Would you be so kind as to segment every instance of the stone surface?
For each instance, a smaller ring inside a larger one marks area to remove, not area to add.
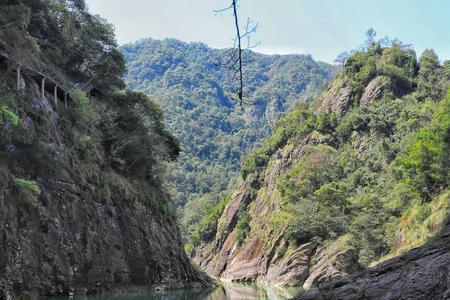
[[[438,236],[427,244],[423,246],[413,249],[402,255],[384,262],[373,268],[354,276],[343,279],[310,291],[299,298],[303,300],[326,299],[346,300],[361,299],[384,299],[388,300],[413,299],[417,300],[426,299],[450,299],[450,227],[446,227]]]
[[[385,76],[378,76],[372,80],[366,87],[362,96],[360,100],[360,104],[363,105],[369,105],[373,103],[374,101],[378,100],[382,97],[385,90],[390,87],[391,83],[389,77]]]
[[[302,158],[305,152],[305,145],[317,143],[326,137],[313,133],[297,144],[278,151],[273,157],[270,164],[260,178],[249,176],[232,197],[218,222],[217,233],[215,239],[198,247],[195,252],[194,261],[211,276],[229,281],[254,281],[279,286],[290,285],[295,286],[302,285],[310,275],[311,261],[316,252],[316,247],[311,243],[306,243],[295,249],[287,249],[287,243],[284,239],[284,232],[272,232],[268,221],[279,207],[276,185],[278,177]],[[241,245],[236,240],[235,226],[237,221],[237,215],[240,207],[249,207],[250,203],[251,222],[252,232]],[[333,266],[334,270],[341,270],[325,259],[324,264],[320,270],[326,273],[330,279],[335,275],[340,275],[344,272],[330,271],[326,268]],[[333,256],[344,257],[348,253],[339,248],[340,252]],[[341,259],[342,264],[354,261]]]
[[[304,283],[304,288],[309,289],[315,286],[319,286],[334,280],[342,278],[362,270],[362,268],[358,263],[357,254],[351,242],[351,236],[347,235],[344,235],[327,247],[319,249],[317,252],[316,257],[317,262],[311,267],[309,276]]]
[[[36,181],[41,191],[38,202],[31,204],[21,198],[14,187],[0,182],[0,300],[10,299],[17,295],[34,297],[65,294],[64,295],[100,292],[113,289],[126,289],[140,287],[182,287],[211,284],[209,277],[194,266],[185,253],[175,219],[154,205],[145,205],[141,202],[156,203],[159,199],[139,199],[143,202],[123,198],[119,195],[112,195],[109,203],[104,203],[95,198],[100,188],[93,184],[86,185],[73,179],[70,171],[61,165],[53,175],[43,178],[29,178]],[[30,95],[30,100],[37,114],[47,116],[52,107],[49,102]],[[61,137],[58,120],[54,118],[41,118],[49,123],[53,137]],[[34,130],[33,120],[25,119],[25,126]],[[9,151],[14,154],[20,145],[8,145]],[[61,149],[65,145],[59,141],[55,144],[56,149]],[[111,175],[120,177],[119,173]]]
[[[350,104],[353,97],[351,87],[349,82],[341,78],[337,78],[333,84],[325,93],[322,98],[321,102],[316,111],[316,114],[328,112],[334,112],[337,117],[341,117],[346,111]]]
[[[61,170],[61,176],[40,183],[41,188],[45,189],[50,195],[50,200],[33,208],[26,209],[6,195],[0,195],[0,299],[5,299],[7,294],[49,295],[91,292],[96,292],[123,287],[160,285],[173,287],[207,283],[208,279],[193,267],[189,259],[184,253],[176,222],[162,213],[151,209],[139,203],[125,203],[118,201],[112,205],[107,206],[97,202],[92,198],[79,197],[80,187],[72,181],[66,171]]]

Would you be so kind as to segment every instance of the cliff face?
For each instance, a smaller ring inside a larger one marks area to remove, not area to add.
[[[448,277],[450,262],[450,227],[446,227],[436,238],[424,246],[416,248],[400,256],[382,263],[376,267],[355,276],[350,277],[308,292],[298,299],[307,300],[314,300],[337,299],[341,300],[362,299],[446,299],[450,292],[450,281]]]
[[[399,45],[385,48],[376,45],[349,58],[344,71],[310,108],[302,103],[279,122],[272,137],[248,157],[242,168],[243,180],[216,221],[214,213],[206,217],[200,228],[213,224],[213,235],[199,235],[200,240],[192,252],[195,261],[209,274],[226,280],[257,281],[279,285],[301,285],[308,289],[349,277],[376,263],[401,254],[423,244],[448,224],[449,205],[448,188],[450,172],[448,168],[449,96],[444,96],[449,79],[442,77],[438,97],[425,100],[418,96],[423,88],[422,75],[427,68],[424,57],[417,63],[414,52]],[[448,259],[447,241],[444,235],[437,247],[426,246],[365,273],[356,283],[349,283],[342,287],[321,291],[326,299],[361,299],[370,294],[372,298],[381,290],[388,296],[390,290],[399,295],[414,284],[410,300],[422,284],[416,274],[428,273],[424,281],[426,291],[431,291],[431,273],[445,274],[446,268],[440,270],[440,264]],[[430,152],[436,154],[435,166],[441,175],[430,175],[431,166],[421,158],[429,157]],[[438,290],[438,294],[446,290],[446,279],[442,277],[443,283]],[[441,67],[436,62],[435,74],[441,74]],[[436,145],[440,150],[432,150]],[[399,270],[391,272],[391,267]]]
[[[297,144],[288,146],[278,151],[260,177],[249,176],[236,192],[227,206],[218,222],[216,237],[212,242],[200,246],[195,252],[194,261],[211,276],[234,281],[256,281],[269,284],[298,286],[299,285],[311,286],[315,284],[346,276],[360,269],[353,246],[346,236],[327,246],[322,248],[310,242],[302,244],[295,248],[289,247],[289,243],[284,237],[285,232],[272,230],[270,221],[274,213],[280,210],[280,196],[276,186],[277,179],[305,156],[305,146],[317,143],[327,137],[310,135]],[[252,219],[250,223],[251,233],[243,243],[239,242],[236,237],[236,226],[239,216],[239,210],[243,207],[248,207]]]
[[[162,286],[177,287],[209,284],[208,277],[193,267],[183,248],[174,215],[169,208],[170,198],[164,187],[165,162],[176,160],[180,150],[175,138],[164,128],[162,108],[143,94],[124,89],[123,75],[125,70],[123,57],[118,50],[112,27],[104,19],[90,14],[84,1],[2,1],[0,8],[0,299],[10,299],[15,297],[81,294],[123,288]]]
[[[130,195],[141,186],[137,182],[112,170],[108,170],[108,177],[114,177],[114,183],[109,186],[108,197],[102,196],[104,187],[101,183],[93,181],[84,182],[61,157],[71,147],[61,123],[68,113],[60,98],[55,105],[48,92],[45,99],[41,97],[33,78],[25,75],[21,78],[22,88],[20,99],[31,104],[27,110],[28,117],[21,116],[16,128],[9,119],[3,125],[4,132],[19,132],[18,139],[28,135],[39,138],[39,128],[46,128],[53,141],[47,145],[43,140],[37,141],[52,158],[39,162],[31,155],[27,158],[24,151],[36,154],[41,151],[36,144],[29,144],[13,139],[6,145],[2,145],[0,195],[0,299],[10,299],[16,295],[40,296],[79,293],[90,293],[119,288],[131,288],[135,286],[160,286],[177,287],[206,285],[210,282],[206,275],[194,268],[183,249],[176,222],[163,207],[148,203],[162,203],[165,196],[163,189],[157,188],[153,194],[139,194],[134,198]],[[38,166],[47,166],[57,163],[50,173],[42,173]],[[92,171],[101,175],[106,166],[95,165]],[[35,166],[27,169],[27,162]],[[127,191],[121,191],[121,185],[126,187]],[[9,89],[3,86],[2,93]],[[69,101],[68,106],[77,104]]]

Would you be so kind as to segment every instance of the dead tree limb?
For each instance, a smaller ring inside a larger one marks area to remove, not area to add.
[[[219,58],[217,64],[218,66],[224,67],[234,72],[233,77],[237,80],[238,86],[236,94],[241,107],[242,109],[244,104],[248,104],[250,102],[244,100],[244,90],[245,86],[243,69],[245,64],[251,62],[250,60],[246,60],[243,58],[244,50],[253,49],[259,45],[259,42],[251,46],[251,34],[256,32],[259,25],[258,23],[254,24],[248,17],[244,30],[241,30],[238,13],[238,4],[239,0],[232,0],[232,3],[227,7],[213,12],[217,13],[222,13],[226,11],[232,10],[236,34],[233,47],[225,52],[226,59],[222,62]],[[243,46],[243,41],[246,40],[247,44],[245,48]]]

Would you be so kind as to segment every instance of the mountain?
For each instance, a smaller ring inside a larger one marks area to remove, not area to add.
[[[448,289],[446,269],[440,269],[448,260],[447,228],[450,209],[450,93],[450,60],[441,64],[433,50],[426,50],[418,60],[413,49],[398,42],[373,42],[349,58],[343,71],[323,93],[311,104],[301,101],[278,122],[271,136],[247,156],[241,168],[242,183],[236,190],[220,200],[214,208],[199,221],[189,238],[191,254],[199,265],[211,275],[228,280],[255,281],[281,285],[326,286],[319,292],[312,292],[312,299],[372,299],[389,298],[393,295],[440,295]],[[439,288],[433,285],[433,273],[443,275]],[[383,261],[387,261],[355,278],[347,278]],[[431,244],[407,252],[427,242]],[[334,285],[327,283],[342,279]],[[429,299],[425,296],[412,299]]]
[[[263,139],[269,135],[276,119],[283,115],[300,98],[308,99],[322,89],[330,79],[334,77],[338,67],[315,61],[308,55],[279,55],[271,56],[245,51],[246,66],[244,70],[246,83],[245,100],[252,103],[244,106],[244,113],[237,102],[233,100],[233,88],[236,82],[225,69],[216,63],[227,59],[226,50],[212,49],[201,43],[186,43],[173,39],[159,40],[145,39],[122,47],[128,71],[125,80],[131,89],[142,91],[149,95],[164,108],[166,125],[180,143],[182,151],[179,159],[173,166],[168,181],[172,183],[176,207],[182,211],[182,226],[188,234],[200,216],[217,202],[222,192],[236,185],[235,179],[243,156]]]
[[[190,260],[184,252],[176,221],[169,208],[169,196],[164,188],[164,162],[176,159],[180,148],[164,126],[160,107],[143,94],[126,90],[122,77],[125,69],[123,58],[117,48],[112,28],[101,17],[90,15],[84,1],[15,0],[1,2],[0,7],[0,140],[0,299],[81,294],[138,286],[160,286],[173,287],[206,285],[210,282],[207,276],[193,267]]]

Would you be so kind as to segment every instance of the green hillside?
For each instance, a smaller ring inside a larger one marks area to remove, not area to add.
[[[221,192],[234,186],[242,156],[270,134],[274,122],[279,117],[301,98],[308,99],[322,89],[335,74],[336,68],[324,63],[316,62],[309,56],[296,55],[282,56],[269,56],[250,52],[246,53],[247,60],[252,61],[245,67],[247,100],[252,102],[243,113],[237,103],[232,100],[232,87],[235,82],[224,69],[215,64],[218,58],[224,57],[225,50],[212,49],[201,43],[185,43],[171,38],[161,41],[146,39],[122,47],[128,70],[126,80],[129,87],[149,94],[164,108],[167,127],[180,142],[182,151],[178,162],[172,166],[172,172],[169,178],[175,198],[175,207],[187,206],[183,220],[184,228],[189,227],[198,217],[199,207],[206,209],[217,202]]]
[[[270,246],[281,233],[283,249],[278,250],[287,253],[306,243],[326,246],[344,236],[352,241],[359,263],[366,266],[386,255],[396,255],[423,243],[447,223],[446,217],[449,213],[450,155],[450,96],[447,92],[450,80],[450,61],[441,64],[433,50],[427,50],[417,59],[413,49],[398,42],[392,42],[388,45],[375,41],[368,48],[358,51],[348,60],[342,73],[323,94],[309,105],[303,101],[278,121],[270,138],[247,156],[240,170],[244,181],[228,207],[229,198],[220,202],[217,207],[204,217],[190,236],[189,250],[196,248],[204,258],[204,245],[219,245],[233,234],[236,244],[244,246],[257,236]],[[231,207],[235,208],[239,204],[234,223],[229,219]],[[220,252],[220,245],[212,254]],[[231,224],[225,230],[222,224]]]

